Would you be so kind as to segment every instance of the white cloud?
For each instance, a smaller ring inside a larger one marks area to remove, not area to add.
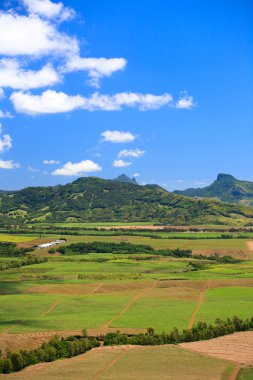
[[[50,90],[48,90],[39,95],[33,95],[30,93],[25,93],[21,91],[13,93],[10,97],[11,101],[12,101],[16,111],[22,113],[33,115],[44,114],[51,114],[67,112],[82,108],[84,106],[85,102],[84,98],[78,95],[76,96],[70,96],[62,92],[58,92]]]
[[[51,18],[55,18],[60,17],[61,20],[65,20],[69,19],[73,17],[75,13],[73,9],[64,7],[63,3],[53,3],[52,1],[48,0],[23,0],[24,5],[26,6],[29,12],[30,13],[39,15],[50,19]]]
[[[45,160],[44,159],[43,164],[49,165],[60,164],[60,161],[56,160]]]
[[[2,127],[0,123],[0,153],[2,153],[12,148],[12,140],[10,136],[6,134],[2,135]]]
[[[113,163],[113,167],[121,168],[123,167],[127,167],[133,164],[130,162],[125,161],[120,159],[121,160],[114,160]]]
[[[147,110],[156,109],[171,102],[171,96],[167,94],[159,96],[146,94],[124,93],[119,93],[112,96],[95,93],[90,97],[84,97],[80,95],[71,96],[65,93],[52,90],[46,90],[40,95],[34,95],[29,92],[25,93],[21,91],[13,93],[10,98],[14,105],[16,111],[18,112],[35,115],[38,114],[49,114],[67,112],[77,109],[82,109],[90,111],[102,110],[107,111],[116,111],[121,110],[123,106],[130,107],[138,107],[138,109],[143,111]]]
[[[28,166],[28,171],[33,172],[39,172],[39,170],[35,168],[31,167],[33,166]]]
[[[0,169],[10,169],[19,168],[20,166],[20,164],[16,163],[15,163],[11,160],[6,161],[2,160],[0,160]]]
[[[140,176],[140,174],[139,173],[135,173],[131,176],[135,178]]]
[[[102,77],[107,77],[111,76],[114,72],[125,69],[127,62],[124,58],[82,58],[78,56],[74,56],[68,60],[64,69],[66,72],[79,71],[87,71],[90,78],[88,82],[91,86],[98,88],[100,86],[99,81]]]
[[[0,110],[0,118],[12,118],[13,117],[11,113],[8,111],[4,111]]]
[[[5,96],[4,91],[1,87],[0,89],[0,99],[4,99]]]
[[[90,160],[86,160],[76,163],[68,162],[65,164],[60,168],[52,172],[53,175],[76,176],[81,175],[86,173],[95,172],[101,171],[102,169],[100,165]]]
[[[7,56],[12,56],[25,55],[33,57],[51,54],[52,55],[70,55],[77,54],[79,50],[78,42],[75,38],[59,32],[53,24],[34,15],[18,15],[14,13],[6,13],[0,12],[0,54]]]
[[[142,156],[146,153],[144,150],[141,150],[137,148],[138,149],[130,150],[125,149],[119,152],[118,155],[119,158],[126,157],[138,158]]]
[[[125,143],[134,141],[136,137],[131,133],[129,132],[123,132],[115,130],[111,131],[108,130],[101,133],[103,143],[104,142],[121,143]]]
[[[175,107],[179,109],[190,109],[194,107],[195,105],[193,97],[188,95],[185,92],[179,99],[176,103]]]
[[[10,87],[14,89],[19,89],[23,90],[39,88],[39,87],[52,86],[60,81],[60,77],[50,64],[45,65],[43,68],[37,71],[27,70],[29,71],[24,70],[16,59],[0,59],[0,87]]]

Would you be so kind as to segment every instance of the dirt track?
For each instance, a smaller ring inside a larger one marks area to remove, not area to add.
[[[247,244],[248,249],[251,251],[253,251],[253,241],[248,241]]]
[[[241,332],[213,339],[206,341],[202,341],[187,343],[183,343],[179,345],[183,348],[192,351],[217,358],[229,360],[236,362],[241,365],[248,365],[253,366],[253,330],[248,332]]]
[[[190,330],[193,327],[195,320],[199,310],[205,299],[206,295],[207,292],[210,287],[210,281],[208,281],[206,285],[206,286],[205,290],[202,291],[199,298],[197,306],[190,320],[188,327]]]

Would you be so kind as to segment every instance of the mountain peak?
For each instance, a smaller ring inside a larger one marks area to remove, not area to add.
[[[127,183],[130,183],[136,185],[138,184],[134,177],[132,179],[126,175],[124,174],[119,175],[116,179],[115,177],[114,181],[115,181]]]
[[[235,177],[231,176],[233,175],[223,173],[219,173],[217,177],[217,181],[223,180],[226,179],[235,180]]]

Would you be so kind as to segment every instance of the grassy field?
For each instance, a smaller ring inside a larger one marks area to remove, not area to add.
[[[200,321],[213,323],[216,318],[227,318],[236,315],[243,318],[253,317],[253,254],[247,250],[247,239],[202,239],[198,240],[154,238],[145,236],[102,236],[46,235],[41,239],[33,240],[35,236],[6,234],[1,236],[0,241],[6,241],[6,235],[27,247],[42,242],[50,242],[62,236],[67,239],[65,245],[80,242],[100,241],[105,242],[128,242],[138,244],[148,244],[155,248],[189,248],[204,255],[209,255],[216,252],[221,255],[229,254],[242,260],[233,264],[226,264],[201,259],[164,257],[148,253],[129,254],[115,253],[92,253],[84,255],[71,255],[49,254],[47,249],[33,251],[32,255],[47,256],[48,262],[8,269],[0,271],[0,350],[1,348],[1,335],[11,342],[11,336],[23,336],[31,342],[33,337],[43,333],[54,334],[58,331],[79,333],[86,327],[90,333],[99,334],[117,330],[135,332],[145,332],[148,327],[153,327],[158,333],[167,332],[176,327],[180,330]],[[155,378],[178,379],[184,378],[184,371],[193,374],[188,379],[225,379],[234,365],[186,352],[178,349],[153,347],[144,352],[132,349],[126,352],[116,365],[111,365],[109,371],[98,378],[104,379],[127,379],[123,363],[127,359],[129,364],[130,378]],[[50,372],[45,376],[57,379],[53,369],[66,364],[66,375],[73,371],[76,379],[85,369],[85,378],[95,379],[97,368],[106,368],[107,363],[114,361],[114,356],[102,355],[102,350],[98,357],[98,365],[93,369],[89,363],[85,366],[77,359],[62,361],[46,368]],[[28,369],[20,374],[10,375],[8,379],[22,378],[24,372],[29,380],[34,374]],[[178,366],[176,355],[185,355],[187,366]],[[159,364],[143,360],[157,354]],[[7,262],[18,258],[1,256],[0,261]],[[157,377],[156,370],[163,367],[163,372]],[[36,371],[36,379],[40,379],[40,370]],[[145,366],[139,365],[137,361],[146,362]],[[193,266],[197,263],[201,263],[200,269]],[[103,362],[103,357],[108,358],[108,362]],[[72,363],[78,363],[77,367],[72,367]],[[94,356],[88,353],[87,358]]]
[[[0,242],[5,242],[22,243],[29,242],[34,240],[38,238],[38,236],[34,235],[25,235],[7,234],[0,234]]]
[[[33,379],[42,380],[46,379],[51,380],[69,379],[82,380],[80,379],[93,380],[97,379],[104,380],[128,380],[137,379],[144,380],[148,379],[153,380],[180,380],[184,379],[191,380],[228,380],[234,366],[231,362],[211,358],[192,353],[173,346],[139,347],[124,347],[120,347],[97,349],[75,358],[29,367],[22,372],[10,375],[0,375],[0,379],[15,379],[24,380]]]
[[[238,380],[252,380],[253,378],[253,369],[251,368],[244,368],[246,369],[242,369],[239,375]]]

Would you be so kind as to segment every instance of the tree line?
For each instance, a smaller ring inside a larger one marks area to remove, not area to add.
[[[105,336],[89,337],[86,330],[83,330],[83,335],[77,336],[71,336],[67,338],[54,337],[48,342],[43,344],[40,348],[29,350],[22,350],[18,352],[8,352],[4,355],[0,352],[1,356],[0,361],[0,373],[7,373],[20,371],[27,366],[43,362],[51,362],[59,359],[70,358],[84,353],[101,344],[106,346],[121,345],[153,345],[176,344],[210,339],[242,331],[253,330],[253,318],[244,320],[236,316],[223,320],[217,318],[214,325],[203,322],[198,323],[190,329],[185,329],[180,332],[175,326],[170,333],[165,333],[157,334],[153,328],[148,328],[146,334],[129,335],[118,332],[110,332]]]
[[[96,338],[88,337],[86,332],[84,329],[84,336],[71,336],[67,338],[61,338],[56,336],[52,338],[49,342],[43,344],[40,348],[29,350],[22,350],[18,352],[9,352],[4,356],[2,353],[2,358],[0,358],[0,373],[8,373],[15,372],[19,371],[28,366],[44,362],[51,362],[59,359],[70,358],[75,356],[80,355],[100,345]]]

